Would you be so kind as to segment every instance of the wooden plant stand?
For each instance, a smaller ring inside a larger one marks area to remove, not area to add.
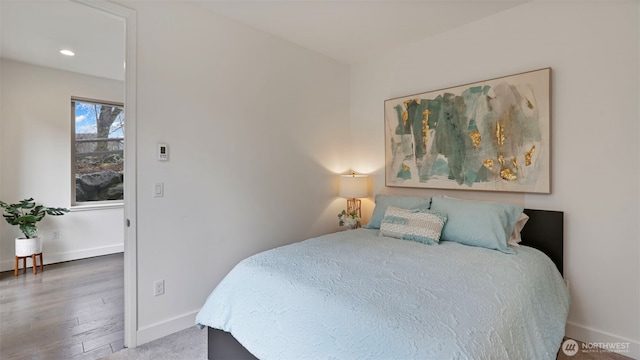
[[[37,254],[33,254],[29,256],[15,256],[14,276],[18,276],[19,270],[19,260],[22,259],[23,263],[24,272],[26,275],[26,270],[27,268],[26,263],[26,259],[31,256],[33,268],[33,273],[37,275],[37,270],[36,257],[39,257],[40,263],[40,269],[42,273],[43,271],[43,256],[42,252],[41,252]]]

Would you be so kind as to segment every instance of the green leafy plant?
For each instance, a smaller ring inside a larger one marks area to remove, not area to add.
[[[15,204],[8,204],[0,200],[0,207],[3,208],[4,212],[3,216],[9,224],[18,226],[26,238],[34,238],[37,234],[37,228],[36,223],[42,220],[47,214],[55,216],[65,215],[63,214],[70,211],[65,208],[58,208],[46,207],[35,202],[33,198],[25,199]]]
[[[360,219],[359,219],[357,211],[352,211],[348,212],[344,210],[338,214],[339,224],[339,226],[346,226],[351,228],[355,228],[360,226]]]

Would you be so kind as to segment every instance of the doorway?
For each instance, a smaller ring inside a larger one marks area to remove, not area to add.
[[[2,130],[10,135],[2,148],[3,153],[16,155],[15,149],[26,149],[19,157],[40,160],[27,166],[6,156],[2,160],[2,170],[19,170],[2,174],[0,194],[4,198],[24,194],[31,195],[53,205],[62,206],[71,200],[73,178],[69,172],[60,174],[60,169],[69,168],[71,162],[69,121],[69,104],[72,95],[111,100],[111,95],[99,96],[89,90],[88,94],[60,91],[69,81],[61,80],[48,82],[58,84],[51,95],[38,94],[28,90],[31,80],[42,78],[41,74],[56,76],[68,72],[75,80],[90,76],[105,82],[121,81],[121,99],[112,99],[124,103],[127,116],[124,146],[125,165],[124,204],[103,204],[101,208],[79,207],[55,224],[58,229],[44,228],[49,243],[45,242],[45,263],[60,262],[124,251],[124,344],[128,347],[136,347],[136,221],[136,100],[135,96],[136,46],[136,20],[135,11],[107,1],[93,0],[66,0],[53,2],[0,2],[2,21],[2,60],[3,70],[3,96],[7,103],[14,103],[20,96],[26,100],[13,111],[3,107]],[[94,237],[88,229],[98,215],[107,213],[113,220],[112,228],[118,228],[122,238],[120,244],[90,243]],[[21,37],[32,33],[34,27],[31,22],[37,16],[42,16],[39,20],[41,33],[27,39]],[[13,87],[8,85],[14,69],[26,69],[22,78],[14,77]],[[27,139],[36,139],[42,149],[32,150],[24,144]],[[85,241],[83,249],[66,251],[69,247],[64,241],[79,243]],[[75,57],[68,57],[58,52],[71,46],[77,49]],[[2,241],[2,253],[13,255],[13,244]],[[112,23],[123,30],[116,36],[110,36],[109,30]],[[82,51],[81,40],[88,38],[94,46]],[[27,109],[38,107],[38,113],[25,114]],[[88,240],[77,240],[89,231]],[[43,192],[43,184],[55,191]],[[12,231],[0,225],[3,234]],[[85,85],[80,85],[77,89],[91,89]],[[29,7],[26,16],[21,6]],[[72,27],[80,23],[85,24],[79,29]],[[91,73],[94,64],[99,72]],[[112,61],[110,55],[115,55],[118,60]],[[102,50],[102,56],[93,57]]]
[[[108,2],[97,2],[85,0],[72,0],[103,12],[122,19],[125,29],[124,44],[124,65],[125,109],[127,116],[125,127],[126,134],[124,152],[125,159],[124,172],[127,179],[124,184],[124,216],[123,220],[124,232],[124,347],[137,347],[137,342],[137,260],[136,243],[137,239],[136,212],[137,207],[136,200],[136,180],[137,176],[136,169],[136,116],[137,112],[136,99],[136,25],[136,11]]]

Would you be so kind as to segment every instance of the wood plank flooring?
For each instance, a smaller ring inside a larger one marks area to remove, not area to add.
[[[22,271],[16,278],[12,271],[0,273],[0,359],[97,359],[123,348],[124,339],[124,259],[122,253],[49,265],[45,265],[44,271],[34,275],[30,268],[25,275]]]

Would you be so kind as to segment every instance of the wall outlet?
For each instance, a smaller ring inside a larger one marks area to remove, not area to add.
[[[164,288],[164,280],[162,279],[163,280],[158,280],[154,281],[153,285],[154,289],[154,296],[156,296],[163,295],[165,291]]]
[[[57,230],[53,230],[52,233],[51,239],[54,240],[59,240],[60,238],[60,231],[56,229]]]

